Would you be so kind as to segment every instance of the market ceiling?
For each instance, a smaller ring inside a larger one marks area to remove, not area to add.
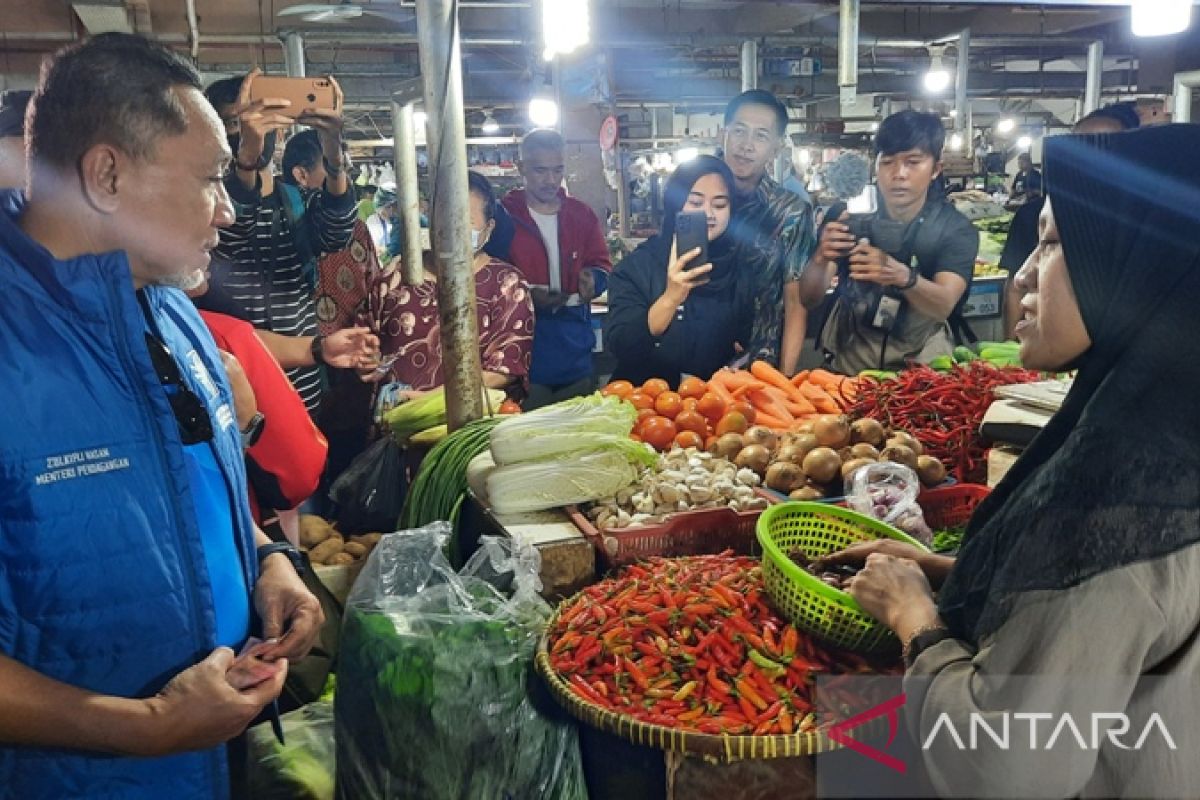
[[[338,74],[362,134],[385,134],[390,127],[387,102],[396,81],[418,73],[414,1],[334,3],[343,7],[311,22],[285,9],[304,4],[290,0],[194,0],[196,38],[189,31],[187,0],[0,0],[0,87],[31,84],[43,55],[92,31],[121,27],[151,34],[188,52],[194,48],[200,69],[215,76],[243,71],[256,64],[278,72],[284,68],[280,34],[292,30],[303,34],[309,74]],[[1200,49],[1195,30],[1165,46],[1158,40],[1135,40],[1128,34],[1128,4],[1107,0],[1066,0],[1018,5],[982,0],[941,5],[884,0],[862,1],[858,92],[904,98],[919,92],[918,80],[930,61],[927,45],[950,41],[967,26],[972,34],[970,94],[974,97],[1078,96],[1082,91],[1087,41],[1106,41],[1105,86],[1167,92],[1174,72],[1200,67]],[[603,90],[620,105],[672,104],[682,111],[712,111],[740,88],[738,47],[746,39],[758,40],[763,87],[773,89],[796,108],[836,96],[837,2],[784,3],[773,0],[592,0],[591,48],[567,64],[578,81],[602,75]],[[540,3],[517,0],[462,0],[461,5],[466,106],[491,111],[502,125],[520,126],[523,106],[545,77],[538,32]],[[819,75],[796,75],[799,60],[815,58]]]

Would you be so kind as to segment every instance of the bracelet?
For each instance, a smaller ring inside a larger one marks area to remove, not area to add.
[[[910,271],[908,279],[904,285],[900,287],[900,291],[905,291],[914,287],[917,283],[920,277],[918,270],[910,265],[907,265]]]
[[[324,336],[318,335],[313,338],[310,347],[310,353],[316,366],[324,365],[323,342]]]
[[[910,667],[921,652],[939,642],[949,638],[953,638],[951,633],[943,623],[937,622],[918,628],[903,646],[902,654],[905,664]]]
[[[322,156],[323,165],[328,176],[336,179],[336,178],[340,177],[343,171],[341,164],[339,164],[335,167],[326,157]]]

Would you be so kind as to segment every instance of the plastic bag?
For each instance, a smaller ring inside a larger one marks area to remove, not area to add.
[[[554,798],[558,800],[587,800],[576,729],[536,679],[532,666],[536,645],[551,608],[538,596],[540,556],[532,547],[493,537],[483,537],[480,549],[457,574],[445,558],[443,548],[451,532],[446,522],[384,536],[369,558],[348,599],[341,646],[335,713],[338,755],[338,796],[347,800],[380,800],[411,797],[426,800],[498,800],[502,798]]]
[[[282,745],[276,740],[270,724],[263,723],[250,729],[247,734],[251,768],[249,775],[250,796],[258,800],[333,800],[335,793],[334,709],[331,702],[316,702],[280,716],[286,744]]]
[[[330,497],[337,505],[336,520],[340,531],[348,534],[395,531],[407,492],[408,484],[402,448],[392,439],[385,436],[360,454],[333,484],[329,492]]]
[[[879,462],[856,470],[846,481],[845,487],[847,503],[850,508],[891,525],[916,539],[928,547],[931,543],[933,535],[916,500],[921,487],[916,471],[904,465],[892,462]]]

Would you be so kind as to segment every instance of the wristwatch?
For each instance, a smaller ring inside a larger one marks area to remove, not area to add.
[[[310,347],[310,351],[315,364],[319,366],[325,364],[323,352],[323,344],[324,336],[318,335],[314,337]]]
[[[904,645],[902,649],[903,659],[907,667],[911,667],[920,653],[938,643],[947,639],[953,638],[953,634],[941,623],[936,623],[917,630]]]
[[[248,423],[245,429],[240,430],[244,450],[251,448],[257,443],[263,432],[265,425],[265,415],[261,412],[256,412]]]
[[[257,547],[257,556],[260,567],[265,559],[273,554],[280,553],[287,557],[299,575],[303,575],[305,571],[305,565],[303,557],[299,550],[291,544],[286,542],[273,542]]]
[[[905,291],[914,287],[917,283],[920,277],[919,271],[911,265],[908,265],[909,273],[908,279],[903,286],[899,287],[901,291]]]

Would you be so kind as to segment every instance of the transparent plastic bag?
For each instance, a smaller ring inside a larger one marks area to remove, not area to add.
[[[852,509],[891,525],[916,539],[928,547],[932,541],[932,532],[917,501],[921,486],[916,472],[907,466],[892,462],[883,462],[868,465],[857,470],[846,480],[845,489],[847,504]]]
[[[496,537],[484,537],[478,550],[459,573],[453,570],[442,550],[452,530],[445,522],[384,536],[369,558],[348,599],[343,626],[335,708],[338,756],[338,796],[347,800],[380,800],[409,797],[425,800],[492,800],[507,798],[587,799],[574,723],[545,694],[531,667],[537,642],[551,611],[538,594],[540,557],[534,548]]]
[[[275,739],[271,724],[263,723],[248,730],[248,744],[251,768],[249,775],[250,796],[258,800],[333,800],[335,792],[334,710],[331,702],[315,702],[280,716],[286,744],[281,744]]]

